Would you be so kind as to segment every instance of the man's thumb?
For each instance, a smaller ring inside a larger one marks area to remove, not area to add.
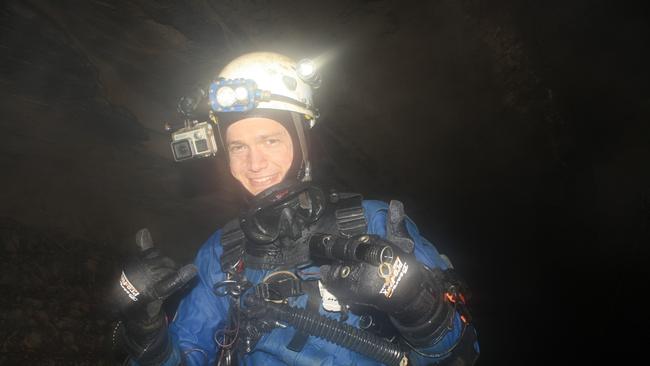
[[[154,244],[150,233],[148,229],[146,228],[141,228],[136,234],[136,244],[142,253],[154,247]]]

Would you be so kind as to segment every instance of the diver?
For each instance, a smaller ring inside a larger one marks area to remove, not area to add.
[[[121,310],[122,320],[114,330],[114,336],[129,353],[131,365],[474,365],[479,353],[477,338],[466,303],[467,289],[454,271],[450,261],[421,236],[399,201],[384,202],[363,200],[362,195],[323,189],[312,181],[308,135],[318,118],[311,93],[320,85],[320,77],[309,59],[298,62],[277,53],[257,52],[235,58],[218,75],[204,94],[211,109],[210,116],[216,127],[214,148],[224,152],[232,175],[248,194],[247,207],[234,219],[212,235],[200,249],[193,264],[181,268],[157,251],[147,230],[138,231],[137,242],[142,252],[123,267],[122,275],[112,295],[115,306]],[[171,144],[177,161],[213,146],[191,136],[210,136],[213,128],[197,124],[193,133]],[[173,319],[167,319],[161,305],[168,296],[189,282],[194,287],[182,300]]]

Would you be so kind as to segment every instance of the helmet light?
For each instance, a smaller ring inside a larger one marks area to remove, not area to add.
[[[227,108],[232,106],[237,100],[235,92],[230,86],[225,86],[218,89],[216,93],[216,100],[219,105]]]
[[[213,110],[217,112],[241,112],[250,110],[255,108],[258,98],[256,98],[257,90],[256,84],[253,80],[247,79],[220,79],[210,84],[209,94],[210,104]]]
[[[239,102],[247,102],[249,98],[249,94],[248,89],[247,89],[243,86],[238,86],[234,91],[236,99]]]
[[[270,91],[257,89],[257,85],[254,80],[246,79],[219,79],[211,84],[209,92],[210,104],[211,108],[216,112],[245,112],[256,108],[259,102],[278,101],[295,105],[302,107],[308,107],[304,102],[279,94],[274,94]]]
[[[297,71],[299,75],[303,78],[308,78],[314,75],[315,69],[314,62],[308,59],[304,59],[300,61],[299,61],[297,65]]]
[[[321,79],[320,75],[317,71],[316,65],[312,60],[308,59],[301,59],[296,65],[296,71],[298,75],[304,82],[308,84],[315,89],[319,87],[321,83]]]

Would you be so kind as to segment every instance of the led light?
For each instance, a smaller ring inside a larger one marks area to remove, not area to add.
[[[299,74],[302,78],[308,79],[308,78],[312,77],[315,71],[315,67],[314,62],[308,59],[303,59],[298,62],[297,66],[297,70]]]
[[[248,101],[249,98],[248,91],[244,86],[240,86],[236,88],[234,92],[236,97],[237,101],[241,102],[245,102]]]
[[[319,88],[321,83],[321,79],[315,64],[312,60],[308,59],[302,59],[297,63],[296,67],[296,71],[299,77],[305,82],[315,89]]]
[[[219,105],[226,108],[233,105],[237,99],[236,92],[231,87],[227,86],[223,86],[217,90],[216,95],[216,100]]]

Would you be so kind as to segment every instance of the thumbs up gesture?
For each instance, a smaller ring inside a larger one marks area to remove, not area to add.
[[[124,266],[119,279],[119,285],[114,292],[114,299],[118,310],[126,315],[136,310],[146,309],[149,316],[153,316],[159,312],[163,300],[167,298],[191,280],[197,273],[196,266],[189,264],[179,269],[178,265],[171,259],[161,254],[154,246],[149,230],[145,228],[138,231],[136,235],[136,243],[140,252]]]
[[[163,301],[190,281],[197,273],[196,267],[191,264],[185,266],[180,269],[174,261],[163,255],[155,248],[149,232],[146,228],[138,231],[136,235],[136,244],[139,249],[138,254],[126,263],[121,273],[119,281],[113,288],[110,301],[113,310],[120,313],[123,319],[123,326],[118,323],[117,334],[127,352],[141,365],[152,365],[159,364],[168,356],[172,349],[167,334],[167,320],[161,309]]]

